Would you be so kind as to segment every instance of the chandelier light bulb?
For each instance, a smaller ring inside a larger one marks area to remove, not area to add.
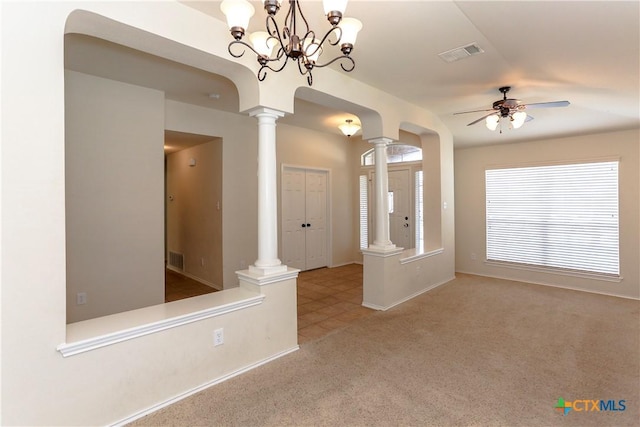
[[[346,44],[355,45],[356,40],[358,32],[363,28],[362,22],[354,18],[343,18],[339,25],[342,31],[342,36],[340,40],[341,44]]]
[[[322,49],[320,44],[320,40],[311,38],[307,38],[304,42],[304,53],[308,60],[313,63],[317,62],[318,58],[322,52]]]
[[[323,0],[323,3],[325,14],[329,14],[335,11],[344,14],[347,6],[348,0]]]
[[[267,32],[262,31],[258,31],[253,33],[249,37],[249,39],[254,48],[259,54],[267,57],[271,56],[273,49],[277,43],[275,39],[271,38]]]
[[[486,126],[489,130],[494,131],[495,131],[499,123],[500,119],[499,115],[497,114],[492,114],[485,119]]]
[[[254,8],[247,0],[224,0],[220,6],[221,10],[225,15],[227,19],[227,23],[233,36],[237,40],[241,39],[245,31],[248,27],[250,18],[252,17],[255,12]]]

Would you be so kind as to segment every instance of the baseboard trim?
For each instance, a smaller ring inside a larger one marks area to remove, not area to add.
[[[165,401],[152,406],[146,409],[136,413],[111,425],[112,426],[123,426],[163,408],[171,405],[208,388],[242,374],[294,352],[300,349],[297,344],[295,347],[283,351],[264,359],[212,380],[177,395]]]
[[[356,261],[349,261],[351,262],[347,262],[338,264],[334,264],[328,267],[329,268],[336,268],[345,266],[355,264],[363,264]]]
[[[443,281],[436,283],[409,296],[395,302],[387,306],[381,306],[365,302],[362,303],[362,306],[376,310],[381,311],[386,311],[394,307],[410,300],[422,294],[432,290],[453,280],[456,278],[455,275],[450,278],[446,279]]]
[[[531,284],[551,287],[589,293],[606,296],[615,297],[637,301],[640,301],[640,298],[631,297],[629,296],[597,291],[574,287],[548,283],[517,278],[513,278],[505,276],[497,275],[480,274],[478,273],[458,270],[457,273],[497,279],[506,280],[523,283],[527,283]]]
[[[215,289],[219,291],[223,290],[223,287],[198,277],[187,272],[182,270],[180,270],[170,265],[167,265],[166,268],[172,271],[182,275],[186,277],[199,282],[205,285]]]

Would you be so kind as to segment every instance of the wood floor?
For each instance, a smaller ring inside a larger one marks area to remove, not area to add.
[[[165,273],[165,302],[170,302],[205,294],[210,293],[218,291],[211,287],[166,268]]]
[[[350,323],[376,312],[362,306],[363,288],[363,267],[357,263],[334,268],[324,268],[302,272],[298,275],[297,286],[298,335],[299,344],[318,339],[344,327]],[[173,271],[166,269],[165,302],[169,302],[217,291],[215,289]]]

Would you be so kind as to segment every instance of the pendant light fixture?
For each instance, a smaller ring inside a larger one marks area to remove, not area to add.
[[[228,49],[231,56],[238,58],[244,55],[245,49],[240,52],[233,52],[234,46],[241,45],[255,53],[260,66],[257,75],[259,81],[264,81],[267,71],[280,72],[290,60],[297,63],[300,74],[306,75],[309,87],[313,84],[312,72],[313,68],[323,68],[339,60],[342,69],[348,73],[354,69],[355,63],[350,55],[354,47],[358,33],[362,27],[362,23],[355,18],[343,18],[348,0],[323,0],[324,11],[331,27],[322,38],[317,38],[315,31],[311,30],[297,0],[289,0],[289,8],[281,29],[274,18],[281,7],[281,0],[263,0],[264,8],[266,12],[266,31],[253,32],[249,37],[250,44],[242,40],[248,27],[250,19],[256,11],[248,0],[224,0],[220,6],[227,19],[228,26],[234,39],[229,45]],[[327,45],[334,46],[339,45],[341,54],[322,64],[318,63],[320,55],[324,52]]]
[[[359,125],[355,124],[354,124],[352,119],[347,119],[345,123],[338,126],[345,136],[349,137],[353,135],[359,131],[361,127]]]

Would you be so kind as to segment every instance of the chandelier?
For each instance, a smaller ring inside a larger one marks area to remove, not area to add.
[[[300,74],[307,76],[308,85],[312,86],[312,69],[325,67],[337,61],[346,73],[354,69],[355,63],[351,56],[358,32],[362,27],[362,23],[355,18],[342,18],[348,0],[323,0],[324,10],[331,27],[322,38],[317,38],[315,31],[311,30],[297,0],[289,0],[289,8],[281,30],[275,19],[281,5],[281,0],[263,0],[266,16],[266,31],[253,32],[249,37],[250,44],[242,40],[255,9],[247,0],[224,0],[220,6],[227,19],[228,26],[234,39],[229,45],[228,50],[233,57],[238,58],[244,55],[245,49],[237,53],[233,51],[235,46],[242,45],[255,53],[260,66],[257,75],[259,81],[265,80],[268,69],[274,72],[282,71],[290,60],[297,63]],[[340,54],[325,63],[318,62],[327,44],[333,46],[340,45]]]

